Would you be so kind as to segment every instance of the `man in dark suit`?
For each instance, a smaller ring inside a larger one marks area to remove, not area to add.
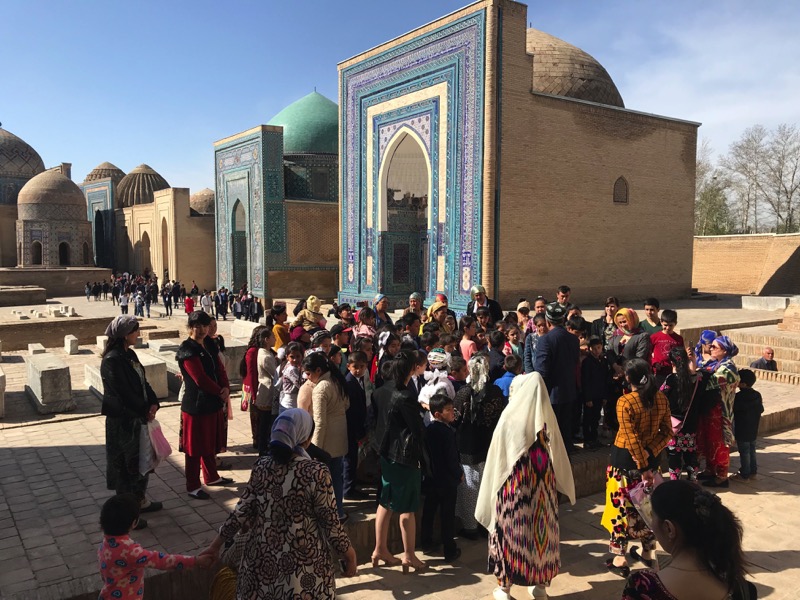
[[[551,404],[558,421],[561,434],[568,452],[574,451],[572,430],[573,410],[573,403],[577,401],[577,381],[580,350],[578,338],[567,331],[564,327],[566,310],[556,303],[547,306],[545,316],[551,330],[537,341],[534,370],[542,376],[549,392]]]
[[[481,285],[474,285],[470,291],[472,301],[468,304],[466,314],[471,317],[475,318],[477,309],[482,306],[486,306],[490,312],[490,323],[493,325],[503,319],[503,312],[499,303],[495,300],[487,298],[486,289]]]

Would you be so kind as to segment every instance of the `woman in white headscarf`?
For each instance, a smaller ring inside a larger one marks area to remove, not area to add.
[[[511,384],[509,403],[500,417],[486,460],[474,517],[489,531],[489,566],[499,581],[492,597],[498,600],[509,600],[512,585],[526,586],[532,598],[547,598],[546,587],[559,572],[560,564],[558,510],[558,490],[575,503],[575,491],[571,467],[544,381],[538,373],[517,376]]]
[[[204,553],[217,555],[223,543],[231,539],[245,524],[249,529],[250,539],[245,546],[239,567],[236,587],[238,599],[264,599],[298,597],[333,600],[335,596],[335,579],[330,547],[343,557],[346,564],[345,576],[355,576],[357,563],[355,551],[338,518],[330,472],[324,464],[311,459],[306,451],[314,430],[314,420],[304,409],[287,409],[277,417],[272,427],[269,452],[255,463],[250,479],[236,507],[219,530],[219,534]]]

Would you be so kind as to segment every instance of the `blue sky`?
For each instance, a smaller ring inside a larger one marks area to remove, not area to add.
[[[336,63],[463,6],[464,0],[353,1],[170,1],[154,2],[6,0],[0,13],[2,36],[0,123],[36,148],[47,166],[72,161],[74,180],[79,183],[92,168],[107,159],[127,172],[144,161],[157,170],[175,187],[213,187],[213,141],[267,121],[288,104],[315,89],[332,99],[338,99]],[[800,3],[788,2],[598,1],[529,2],[528,19],[534,26],[584,49],[602,63],[614,79],[628,108],[704,122],[700,132],[719,154],[749,126],[759,122],[770,128],[780,123],[800,123],[800,37],[794,32],[800,20]]]

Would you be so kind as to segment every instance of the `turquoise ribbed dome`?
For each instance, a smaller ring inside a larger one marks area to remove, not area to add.
[[[284,130],[284,154],[302,154],[315,153],[338,154],[338,105],[329,99],[315,91],[289,105],[272,118],[268,124],[282,126]]]

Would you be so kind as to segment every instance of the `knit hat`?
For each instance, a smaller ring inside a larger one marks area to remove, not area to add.
[[[331,332],[324,329],[320,329],[313,334],[311,338],[311,343],[312,347],[316,347],[320,346],[322,341],[327,338],[328,339],[332,339]]]
[[[526,301],[521,301],[517,306],[516,311],[520,311],[523,309],[527,309],[529,312],[531,307],[529,302],[525,300]]]
[[[321,301],[315,296],[311,294],[306,301],[306,308],[314,312],[319,312],[321,307]]]
[[[546,320],[551,323],[559,325],[563,323],[567,314],[565,309],[556,303],[551,304],[547,305],[545,313]]]

